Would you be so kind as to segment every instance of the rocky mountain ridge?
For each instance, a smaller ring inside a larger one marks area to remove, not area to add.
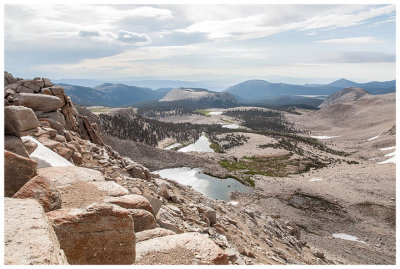
[[[189,99],[194,100],[207,99],[211,102],[232,103],[236,103],[235,97],[229,93],[212,92],[205,89],[181,88],[176,88],[168,92],[163,98],[158,101],[163,102],[169,102],[174,101],[185,100]]]
[[[50,80],[43,78],[28,80],[14,78],[11,74],[5,72],[5,197],[5,264],[249,264],[324,264],[335,262],[302,240],[300,230],[295,224],[280,219],[279,215],[272,216],[218,200],[213,200],[187,187],[153,173],[139,163],[121,155],[104,143],[102,135],[95,123],[91,123],[87,117],[79,114],[62,87],[54,86]],[[55,166],[46,154],[39,154],[39,146],[43,146],[64,158],[64,164]],[[35,154],[42,162],[42,167],[38,169],[38,162],[31,157]]]
[[[328,105],[335,104],[341,104],[355,101],[365,96],[371,95],[368,92],[361,88],[357,88],[351,87],[349,88],[345,88],[336,93],[333,94],[327,97],[327,99],[319,106],[320,108]]]

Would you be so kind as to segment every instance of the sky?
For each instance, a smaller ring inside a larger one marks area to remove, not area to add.
[[[324,83],[343,78],[359,82],[395,80],[396,30],[395,5],[174,5],[28,5],[7,5],[4,9],[4,52],[5,70],[16,76],[25,78],[48,77],[52,79],[71,78],[83,78],[114,81],[150,79],[191,80],[222,80],[228,83],[236,83],[250,79],[264,79],[274,82],[307,83]]]

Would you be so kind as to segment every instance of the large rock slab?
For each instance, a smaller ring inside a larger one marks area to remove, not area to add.
[[[42,206],[45,212],[47,212],[61,208],[61,193],[57,190],[52,182],[45,178],[41,176],[36,176],[28,181],[18,192],[13,195],[13,198],[21,198],[19,199],[31,198],[37,200]]]
[[[68,185],[73,183],[82,182],[101,181],[105,181],[104,176],[99,171],[92,169],[80,167],[72,166],[66,167],[51,167],[41,168],[37,170],[38,175],[45,177],[54,183],[56,187]]]
[[[29,158],[26,158],[12,152],[5,150],[4,161],[4,194],[6,197],[10,197],[13,195],[28,182],[31,178],[35,176],[37,163]]]
[[[40,124],[32,109],[26,107],[20,106],[8,106],[4,108],[4,122],[5,134],[17,136],[22,137],[20,136],[31,135],[36,132]]]
[[[62,249],[64,250],[70,264],[132,264],[135,260],[135,241],[134,224],[128,210],[122,208],[114,205],[104,204],[93,204],[83,209],[75,209],[71,208],[61,209],[47,213],[59,240]]]
[[[56,235],[51,224],[42,207],[36,200],[30,199],[22,199],[4,198],[4,263],[7,265],[31,265],[68,264],[66,257],[61,249]]]
[[[98,203],[111,196],[125,195],[129,192],[124,188],[116,183],[111,181],[97,181],[93,182],[79,182],[71,184],[57,187],[61,193],[62,201],[62,208],[82,208],[87,206],[93,203]]]
[[[154,215],[154,213],[150,203],[144,196],[134,194],[130,194],[128,195],[116,197],[111,197],[104,200],[105,202],[117,205],[127,209],[141,209],[146,210]]]
[[[29,155],[25,147],[25,146],[20,137],[8,135],[5,135],[4,138],[4,149],[5,149],[12,152],[22,156],[26,158],[29,158]]]
[[[19,95],[19,105],[31,108],[35,111],[40,111],[47,112],[56,111],[57,109],[62,107],[62,101],[57,97],[43,94],[21,93]]]
[[[148,240],[155,238],[171,235],[173,235],[176,233],[172,231],[167,229],[161,228],[153,228],[155,229],[146,230],[139,232],[136,233],[136,243]],[[135,225],[136,227],[136,222]]]
[[[136,262],[139,264],[188,264],[186,265],[195,264],[228,264],[228,255],[212,241],[208,237],[198,233],[182,233],[184,234],[179,234],[161,237],[148,240],[137,243],[136,248]]]
[[[113,181],[97,181],[96,182],[92,182],[88,183],[91,184],[97,187],[98,189],[106,192],[108,196],[116,197],[121,196],[128,195],[129,193],[129,191],[125,188]]]

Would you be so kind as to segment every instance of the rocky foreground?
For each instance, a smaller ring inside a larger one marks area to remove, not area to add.
[[[322,252],[309,246],[302,238],[299,228],[294,223],[283,220],[276,214],[269,215],[221,201],[208,198],[186,186],[162,178],[135,161],[121,155],[105,144],[98,127],[85,116],[79,114],[62,88],[54,85],[47,78],[36,78],[32,80],[17,79],[5,71],[5,167],[5,216],[5,264],[327,264],[336,262]],[[61,157],[61,161],[56,162],[54,158],[40,150],[42,146]]]

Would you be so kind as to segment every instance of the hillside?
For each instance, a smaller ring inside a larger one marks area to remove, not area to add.
[[[357,100],[365,96],[371,95],[368,92],[361,88],[357,88],[349,87],[351,88],[346,88],[341,90],[338,92],[327,97],[327,99],[318,107],[323,107],[328,105],[337,104],[342,104],[352,102]]]
[[[80,114],[61,87],[54,86],[49,79],[21,80],[5,72],[5,163],[4,170],[5,202],[4,227],[5,237],[4,258],[5,264],[97,264],[248,264],[329,264],[335,262],[316,249],[310,247],[301,237],[301,233],[296,224],[272,217],[264,213],[210,198],[188,187],[150,172],[146,167],[127,157],[123,157],[110,146],[105,144],[98,125],[90,122],[88,117]],[[127,146],[135,142],[127,141]]]
[[[152,90],[148,88],[144,88],[119,84],[106,83],[93,87],[86,87],[74,85],[58,84],[64,88],[66,93],[70,96],[72,101],[78,104],[86,106],[95,106],[97,105],[113,107],[118,107],[157,100],[163,97],[170,89],[164,89]]]

